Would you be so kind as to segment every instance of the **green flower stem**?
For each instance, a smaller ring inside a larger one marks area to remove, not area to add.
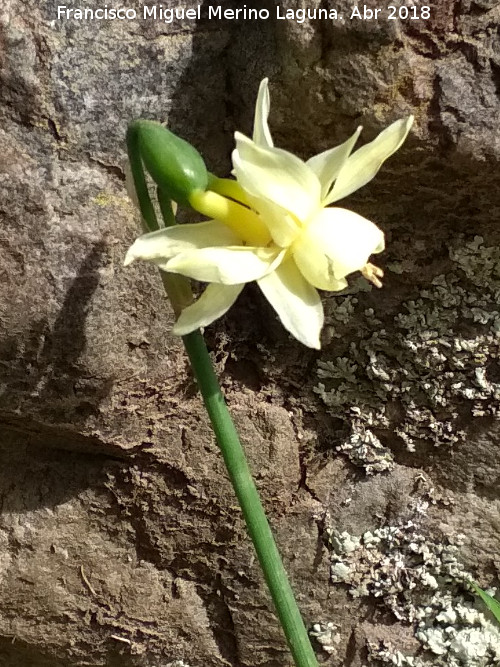
[[[131,123],[128,128],[126,137],[129,162],[141,214],[143,227],[145,232],[155,231],[160,228],[154,207],[150,197],[139,146],[139,127],[138,123]],[[192,291],[188,280],[181,276],[170,274],[160,271],[162,282],[168,298],[176,315],[180,314],[184,308],[190,305],[193,301]],[[170,198],[161,188],[157,186],[157,196],[161,213],[165,226],[170,226],[176,223]]]
[[[183,337],[184,344],[232,484],[239,503],[262,569],[296,666],[301,667],[319,667],[310,642],[254,482],[237,432],[224,399],[207,349],[201,332],[198,330]],[[155,211],[150,198],[136,135],[132,125],[127,134],[127,142],[130,164],[144,225],[150,231],[159,228]],[[163,283],[177,315],[193,299],[185,278],[160,271]],[[159,188],[157,193],[161,212],[166,226],[170,226],[174,221],[171,203],[165,192]]]
[[[139,201],[140,209],[143,220],[143,225],[146,231],[154,231],[159,229],[157,218],[149,193],[148,187],[144,172],[139,144],[139,136],[140,126],[136,123],[131,123],[128,128],[126,137],[128,157],[138,201]]]
[[[174,211],[172,206],[172,202],[170,198],[166,192],[159,187],[157,187],[157,197],[160,209],[165,226],[165,227],[174,226],[176,223]]]
[[[291,652],[297,667],[317,667],[317,662],[269,525],[254,482],[237,432],[220,389],[203,337],[199,330],[183,337],[184,344],[209,416],[232,484],[245,520],[248,532],[252,540]]]

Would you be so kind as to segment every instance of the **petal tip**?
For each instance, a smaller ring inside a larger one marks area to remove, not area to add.
[[[182,337],[191,333],[197,329],[197,326],[190,326],[177,321],[172,328],[172,332],[174,335]]]
[[[127,266],[134,262],[137,258],[137,257],[133,249],[134,246],[131,246],[127,252],[124,259],[123,264],[123,266]]]
[[[292,334],[298,341],[307,347],[311,349],[320,350],[321,348],[320,333],[320,329],[316,335],[308,336],[297,336],[297,334]]]
[[[234,136],[234,138],[237,144],[239,142],[247,144],[254,144],[253,140],[248,137],[244,134],[238,131],[235,131]]]

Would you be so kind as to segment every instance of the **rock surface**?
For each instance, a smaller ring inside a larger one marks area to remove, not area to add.
[[[494,626],[481,613],[469,623],[458,619],[474,602],[458,582],[466,572],[485,586],[498,584],[500,567],[499,484],[500,190],[498,186],[500,99],[500,9],[494,0],[449,0],[432,3],[429,20],[349,19],[353,4],[347,0],[332,3],[345,20],[277,19],[275,2],[261,3],[271,11],[269,20],[208,20],[208,2],[201,3],[202,20],[58,21],[55,0],[3,0],[0,10],[0,265],[2,289],[0,300],[0,582],[0,665],[10,667],[263,665],[285,667],[290,661],[181,347],[169,332],[173,318],[155,271],[143,266],[121,267],[125,251],[139,231],[124,185],[124,133],[127,122],[137,116],[162,120],[200,149],[213,171],[228,173],[233,129],[249,131],[259,79],[271,78],[271,125],[276,144],[307,157],[345,139],[362,122],[366,141],[391,121],[411,112],[417,117],[412,136],[369,186],[349,199],[348,206],[377,222],[387,234],[386,285],[380,293],[354,277],[346,295],[325,295],[327,319],[321,352],[307,351],[288,337],[256,290],[249,287],[232,312],[206,332],[304,616],[314,635],[320,661],[329,665],[495,666],[500,658]],[[283,0],[280,12],[302,10],[305,2]],[[329,3],[310,0],[310,12]]]

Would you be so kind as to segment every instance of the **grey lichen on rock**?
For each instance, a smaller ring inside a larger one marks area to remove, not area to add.
[[[500,384],[497,368],[500,355],[499,327],[500,323],[500,251],[498,246],[485,246],[483,237],[477,236],[467,243],[462,236],[453,240],[449,251],[452,264],[448,273],[437,275],[417,298],[402,301],[399,310],[389,322],[372,307],[359,314],[352,305],[358,301],[349,296],[342,300],[337,313],[337,301],[332,302],[330,336],[340,338],[348,326],[343,314],[350,302],[352,322],[365,321],[360,337],[350,335],[349,356],[327,360],[328,352],[318,362],[318,383],[316,390],[335,417],[343,418],[352,430],[347,439],[336,446],[369,473],[390,468],[391,455],[372,431],[391,433],[389,437],[399,436],[409,452],[416,452],[419,445],[448,446],[465,441],[467,417],[497,417],[499,408]],[[496,463],[492,455],[492,469]]]
[[[403,667],[495,667],[500,659],[500,627],[489,615],[480,602],[474,601],[466,583],[472,578],[459,560],[460,546],[465,536],[456,534],[456,544],[435,543],[422,533],[420,525],[427,503],[418,502],[413,506],[415,520],[367,531],[359,536],[326,528],[327,543],[331,553],[331,577],[333,583],[347,585],[349,593],[353,598],[378,598],[408,631],[406,644],[387,638],[373,636],[367,640],[369,656],[376,662]],[[420,642],[425,653],[420,657],[413,653],[411,634]]]

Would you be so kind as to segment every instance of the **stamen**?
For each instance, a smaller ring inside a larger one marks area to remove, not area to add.
[[[380,279],[385,275],[382,269],[371,263],[367,263],[361,270],[362,275],[370,282],[376,286],[376,287],[381,288],[383,285]]]

